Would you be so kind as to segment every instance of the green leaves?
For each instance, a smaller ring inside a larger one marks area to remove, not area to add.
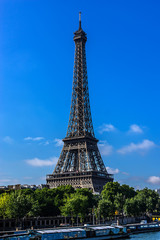
[[[122,190],[120,190],[120,184],[117,182],[108,182],[103,188],[103,190],[101,194],[102,198],[104,198],[112,202],[114,202],[115,198],[115,195]]]
[[[125,202],[126,200],[131,198],[135,196],[136,194],[134,188],[130,187],[127,185],[126,184],[122,185],[121,185],[117,182],[110,182],[105,185],[101,194],[101,196],[102,200],[106,200],[106,201],[110,202],[111,208],[108,207],[108,216],[114,215],[115,211],[119,212],[118,213],[123,215]],[[104,213],[102,213],[102,215],[106,215],[105,212],[106,211],[104,208]]]
[[[78,216],[83,220],[85,216],[90,213],[95,213],[97,218],[101,217],[105,218],[110,217],[115,215],[115,211],[122,215],[124,214],[128,216],[136,216],[143,215],[147,213],[151,213],[154,211],[160,211],[160,202],[159,195],[153,190],[146,188],[136,191],[131,187],[127,185],[121,185],[117,182],[108,182],[104,187],[101,195],[94,195],[90,190],[86,189],[80,189],[74,190],[72,186],[63,186],[53,189],[49,189],[45,188],[41,190],[39,189],[34,191],[29,189],[20,190],[5,192],[0,193],[0,218],[19,218],[33,216],[56,216],[60,214],[64,216],[72,216],[72,218]]]
[[[0,196],[0,216],[4,218],[6,217],[9,218],[21,218],[25,216],[36,216],[38,213],[39,209],[38,202],[34,200],[32,196],[30,195],[26,195],[21,191],[14,191],[9,194],[5,193],[1,195]]]
[[[139,201],[133,198],[129,199],[130,198],[126,199],[124,206],[124,213],[128,216],[138,216],[140,215],[139,208]]]
[[[67,216],[73,216],[75,217],[79,215],[79,216],[83,217],[85,216],[88,205],[88,197],[86,196],[82,196],[84,195],[73,193],[75,194],[71,194],[71,196],[67,198],[65,203],[64,206],[61,207],[61,211],[62,215]]]
[[[8,213],[7,214],[8,210],[9,196],[9,194],[5,193],[4,193],[0,195],[0,217],[5,218],[7,217]]]
[[[98,206],[95,212],[96,214],[97,219],[99,216],[99,215],[104,218],[108,218],[106,217],[114,215],[115,208],[113,203],[110,201],[104,198],[103,198],[98,202]]]
[[[85,216],[85,214],[86,216],[93,206],[95,202],[94,197],[91,191],[87,189],[77,189],[76,191],[65,199],[64,205],[60,207],[61,213],[64,216],[70,216],[74,217],[78,216],[83,220]]]
[[[0,194],[0,217],[5,218],[18,218],[33,216],[56,216],[61,213],[60,212],[60,206],[63,206],[66,200],[70,195],[71,194],[75,192],[75,191],[72,186],[62,186],[55,189],[48,189],[46,188],[42,189],[38,189],[34,191],[29,189],[20,190],[12,191],[8,193],[4,193]]]
[[[124,210],[126,215],[131,216],[138,216],[143,215],[148,213],[152,213],[153,211],[158,210],[159,206],[159,195],[153,190],[146,188],[142,189],[144,190],[137,191],[137,193],[135,197],[130,199],[130,200],[127,199],[126,203],[125,201]]]

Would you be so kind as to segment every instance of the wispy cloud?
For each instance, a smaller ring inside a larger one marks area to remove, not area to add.
[[[122,174],[128,176],[130,174],[126,172],[121,172]]]
[[[43,144],[45,145],[49,145],[49,141],[48,140]]]
[[[101,134],[105,132],[113,132],[117,129],[111,124],[103,124],[103,125],[99,127],[99,133]]]
[[[29,159],[25,160],[27,164],[35,167],[39,167],[50,166],[55,165],[57,163],[58,159],[57,157],[53,157],[48,159],[43,160],[38,158]]]
[[[55,138],[54,140],[55,144],[57,147],[62,146],[63,146],[63,142],[62,139]]]
[[[42,176],[44,177],[40,177],[40,180],[44,181],[45,179],[46,181],[46,176]]]
[[[152,184],[155,185],[159,185],[160,183],[160,177],[154,176],[150,176],[147,181],[147,182]]]
[[[142,134],[143,132],[142,128],[136,124],[132,124],[131,126],[130,124],[130,128],[128,132],[129,133],[131,133]]]
[[[118,173],[128,176],[129,174],[129,173],[121,171],[117,168],[106,167],[107,172],[110,174],[120,174]]]
[[[11,137],[7,136],[3,138],[3,141],[8,144],[12,144],[13,143],[13,139]]]
[[[0,179],[0,184],[11,182],[11,179]]]
[[[38,141],[46,139],[43,137],[33,137],[35,138],[31,137],[27,137],[23,139],[26,141]]]
[[[98,145],[101,153],[101,155],[105,156],[110,155],[113,151],[113,147],[110,145],[105,141],[100,141]]]
[[[7,185],[12,184],[16,184],[20,181],[17,179],[15,179],[11,177],[6,177],[2,179],[0,179],[0,185]]]
[[[121,148],[122,149],[117,150],[117,152],[121,154],[125,154],[138,151],[139,152],[143,152],[151,149],[155,147],[157,145],[154,142],[147,139],[146,139],[144,140],[143,141],[143,142],[135,144],[136,143],[132,143],[128,145]]]
[[[28,177],[30,176],[26,177],[28,176],[24,177],[23,178],[23,179],[28,180],[33,179],[33,177]]]
[[[114,168],[106,167],[107,172],[110,174],[117,174],[121,171],[117,168],[115,170]]]
[[[145,186],[146,184],[146,178],[142,176],[128,176],[130,177],[126,177],[122,179],[119,179],[118,182],[122,183],[120,184],[125,184],[130,185],[137,188],[137,186]]]

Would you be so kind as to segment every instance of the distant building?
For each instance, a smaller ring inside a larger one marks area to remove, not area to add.
[[[27,184],[23,184],[22,186],[21,184],[21,189],[26,189],[31,187]]]
[[[39,187],[37,188],[41,189],[45,188],[49,188],[49,185],[47,184],[42,184],[37,186]]]
[[[17,184],[15,185],[1,186],[0,185],[0,190],[8,190],[6,189],[11,190],[15,190],[26,189],[30,189],[34,190],[38,189],[49,188],[49,185],[45,184],[36,185],[22,184],[23,185],[19,184]]]
[[[15,185],[8,185],[8,189],[11,190],[17,190],[21,189],[21,184],[17,184]]]
[[[20,185],[22,184],[18,184],[14,185],[8,185],[7,187],[5,186],[0,186],[0,189],[6,189],[13,190],[28,189],[36,190],[37,189],[49,188],[50,187],[46,184],[34,185],[24,184]]]
[[[6,190],[8,188],[5,186],[0,186],[0,190]]]
[[[22,184],[24,185],[21,185],[21,189],[30,189],[35,190],[39,187],[35,185]]]
[[[160,189],[155,189],[155,190],[159,195],[160,197]]]

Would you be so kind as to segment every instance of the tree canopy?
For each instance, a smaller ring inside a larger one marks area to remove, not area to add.
[[[94,214],[98,217],[106,218],[114,216],[116,214],[130,216],[138,216],[151,213],[155,211],[160,211],[160,199],[158,194],[153,190],[146,188],[139,190],[135,191],[134,188],[129,186],[125,184],[121,185],[117,182],[108,182],[104,187],[100,195],[95,195],[88,189],[79,189],[75,190],[72,186],[61,186],[54,189],[46,189],[48,188],[34,190],[28,189],[5,191],[0,191],[0,218],[20,218],[34,216],[32,217],[39,216],[55,216],[59,215],[75,217],[78,216],[82,219],[88,214]]]

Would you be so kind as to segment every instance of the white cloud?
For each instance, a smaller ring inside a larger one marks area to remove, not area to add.
[[[129,173],[120,171],[118,168],[113,169],[115,168],[106,167],[107,172],[110,174],[116,174],[120,173],[124,175],[127,175],[128,177]]]
[[[63,146],[63,142],[62,139],[55,138],[54,141],[56,144],[54,145],[58,146],[56,147]]]
[[[113,151],[113,147],[110,145],[105,141],[100,141],[98,145],[101,153],[101,155],[106,156],[110,155]]]
[[[122,174],[128,176],[130,174],[126,172],[121,172]]]
[[[101,134],[105,132],[112,132],[116,130],[116,128],[111,124],[103,124],[99,129],[99,133]]]
[[[34,138],[30,137],[26,137],[26,138],[23,139],[25,140],[32,140]]]
[[[152,176],[148,178],[147,182],[152,184],[156,184],[154,185],[159,184],[160,184],[160,177],[154,176]]]
[[[45,145],[49,145],[49,141],[47,141],[43,144]]]
[[[110,174],[117,174],[121,171],[117,168],[115,169],[108,167],[106,167],[107,172]]]
[[[3,138],[3,140],[5,143],[12,144],[13,143],[13,139],[11,137],[7,136]]]
[[[42,181],[46,180],[46,176],[42,176],[44,177],[40,177],[40,180],[44,180]]]
[[[6,177],[2,179],[0,179],[0,185],[4,185],[15,184],[19,183],[19,180],[17,179],[15,179],[11,177]]]
[[[58,159],[57,157],[53,157],[48,159],[43,160],[38,158],[36,158],[25,160],[27,164],[28,164],[35,167],[36,167],[51,166],[56,164],[58,160]]]
[[[146,139],[144,140],[143,141],[143,142],[137,144],[133,143],[132,143],[129,145],[125,146],[118,150],[116,151],[121,154],[125,154],[138,151],[143,152],[141,151],[146,151],[156,146],[156,144],[152,141]]]
[[[44,140],[44,137],[34,137],[36,138],[31,137],[27,137],[23,139],[29,141],[29,140],[33,141],[37,141]]]
[[[12,185],[20,183],[19,182],[19,180],[11,177],[9,176],[4,176],[4,178],[0,179],[0,185]]]
[[[11,182],[11,179],[0,179],[0,184]]]
[[[28,180],[33,179],[33,177],[28,177],[30,176],[26,177],[23,177],[23,179]]]
[[[134,133],[139,134],[143,133],[143,131],[141,127],[135,124],[133,124],[130,126],[129,133]]]

